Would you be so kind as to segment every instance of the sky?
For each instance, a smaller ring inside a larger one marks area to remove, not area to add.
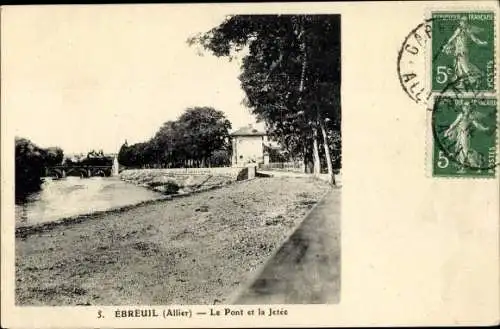
[[[187,38],[199,32],[205,32],[222,22],[224,15],[207,15],[200,6],[195,9],[176,6],[34,6],[10,7],[3,13],[2,40],[9,45],[2,50],[3,94],[2,112],[7,111],[9,123],[14,126],[16,136],[28,138],[41,147],[59,146],[67,153],[84,153],[92,149],[115,153],[126,139],[129,144],[144,141],[153,136],[163,122],[176,119],[188,106],[211,106],[224,112],[235,130],[256,120],[241,103],[244,97],[238,78],[241,62],[216,57],[186,43]]]

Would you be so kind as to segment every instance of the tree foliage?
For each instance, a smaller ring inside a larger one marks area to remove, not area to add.
[[[45,173],[45,167],[61,164],[64,156],[62,148],[56,147],[50,147],[46,149],[39,147],[28,139],[19,137],[15,137],[15,192],[16,200],[22,199],[32,192],[39,190],[42,182],[41,179]]]
[[[230,164],[230,154],[229,131],[232,125],[222,112],[210,107],[195,107],[187,109],[176,121],[166,121],[151,139],[145,142],[130,145],[126,143],[121,147],[118,157],[119,162],[123,165],[131,167],[188,167],[221,166]]]
[[[96,150],[91,150],[91,151],[87,153],[87,156],[79,161],[73,163],[73,165],[94,166],[111,166],[113,162],[113,157],[111,156],[106,156],[103,151],[104,150],[94,151]]]
[[[340,167],[340,126],[341,122],[340,101],[340,83],[341,79],[340,62],[340,18],[335,15],[237,15],[229,17],[218,26],[207,32],[196,36],[187,41],[191,44],[199,44],[217,56],[225,56],[231,58],[235,52],[247,49],[247,54],[243,57],[240,77],[241,85],[246,94],[245,103],[259,119],[265,121],[269,133],[276,139],[292,154],[298,155],[307,161],[310,157],[315,133],[323,124],[328,136],[328,146],[332,160],[336,167]]]
[[[62,149],[58,147],[50,147],[45,150],[46,158],[46,165],[49,166],[54,166],[58,165],[62,163],[64,158],[64,153]]]

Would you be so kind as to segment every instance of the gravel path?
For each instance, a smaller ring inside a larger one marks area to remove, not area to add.
[[[234,304],[252,304],[256,305],[275,304],[331,304],[339,302],[340,294],[340,258],[341,254],[340,241],[340,205],[341,189],[332,189],[308,215],[287,241],[283,244],[274,256],[268,261],[263,269],[249,287],[238,294]]]
[[[314,179],[282,177],[278,178],[263,178],[238,183],[187,197],[137,207],[121,213],[104,214],[79,223],[64,225],[16,239],[16,303],[23,305],[55,305],[214,304],[227,302],[230,295],[243,284],[300,223],[306,213],[330,187],[325,183]]]

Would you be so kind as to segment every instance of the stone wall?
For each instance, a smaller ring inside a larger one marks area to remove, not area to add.
[[[145,176],[153,176],[157,177],[167,175],[165,176],[178,175],[213,175],[230,177],[235,179],[242,170],[245,170],[245,168],[239,167],[215,167],[211,168],[189,168],[147,169],[129,169],[125,170],[120,173],[120,177],[125,180],[129,177],[134,177],[138,175]]]
[[[125,170],[120,173],[120,178],[125,181],[138,185],[152,188],[159,191],[161,190],[161,186],[170,182],[174,183],[180,187],[180,192],[191,192],[208,189],[229,184],[236,181],[251,179],[255,177],[255,168],[239,167],[215,167],[213,168],[183,168],[161,169],[131,169]]]

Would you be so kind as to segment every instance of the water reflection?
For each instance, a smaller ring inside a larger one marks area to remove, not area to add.
[[[22,226],[51,221],[66,217],[89,213],[93,212],[131,204],[143,201],[160,198],[161,194],[124,182],[114,177],[94,177],[86,179],[82,179],[77,177],[69,177],[59,180],[46,179],[40,191],[27,196],[22,204],[16,204],[16,226]]]

